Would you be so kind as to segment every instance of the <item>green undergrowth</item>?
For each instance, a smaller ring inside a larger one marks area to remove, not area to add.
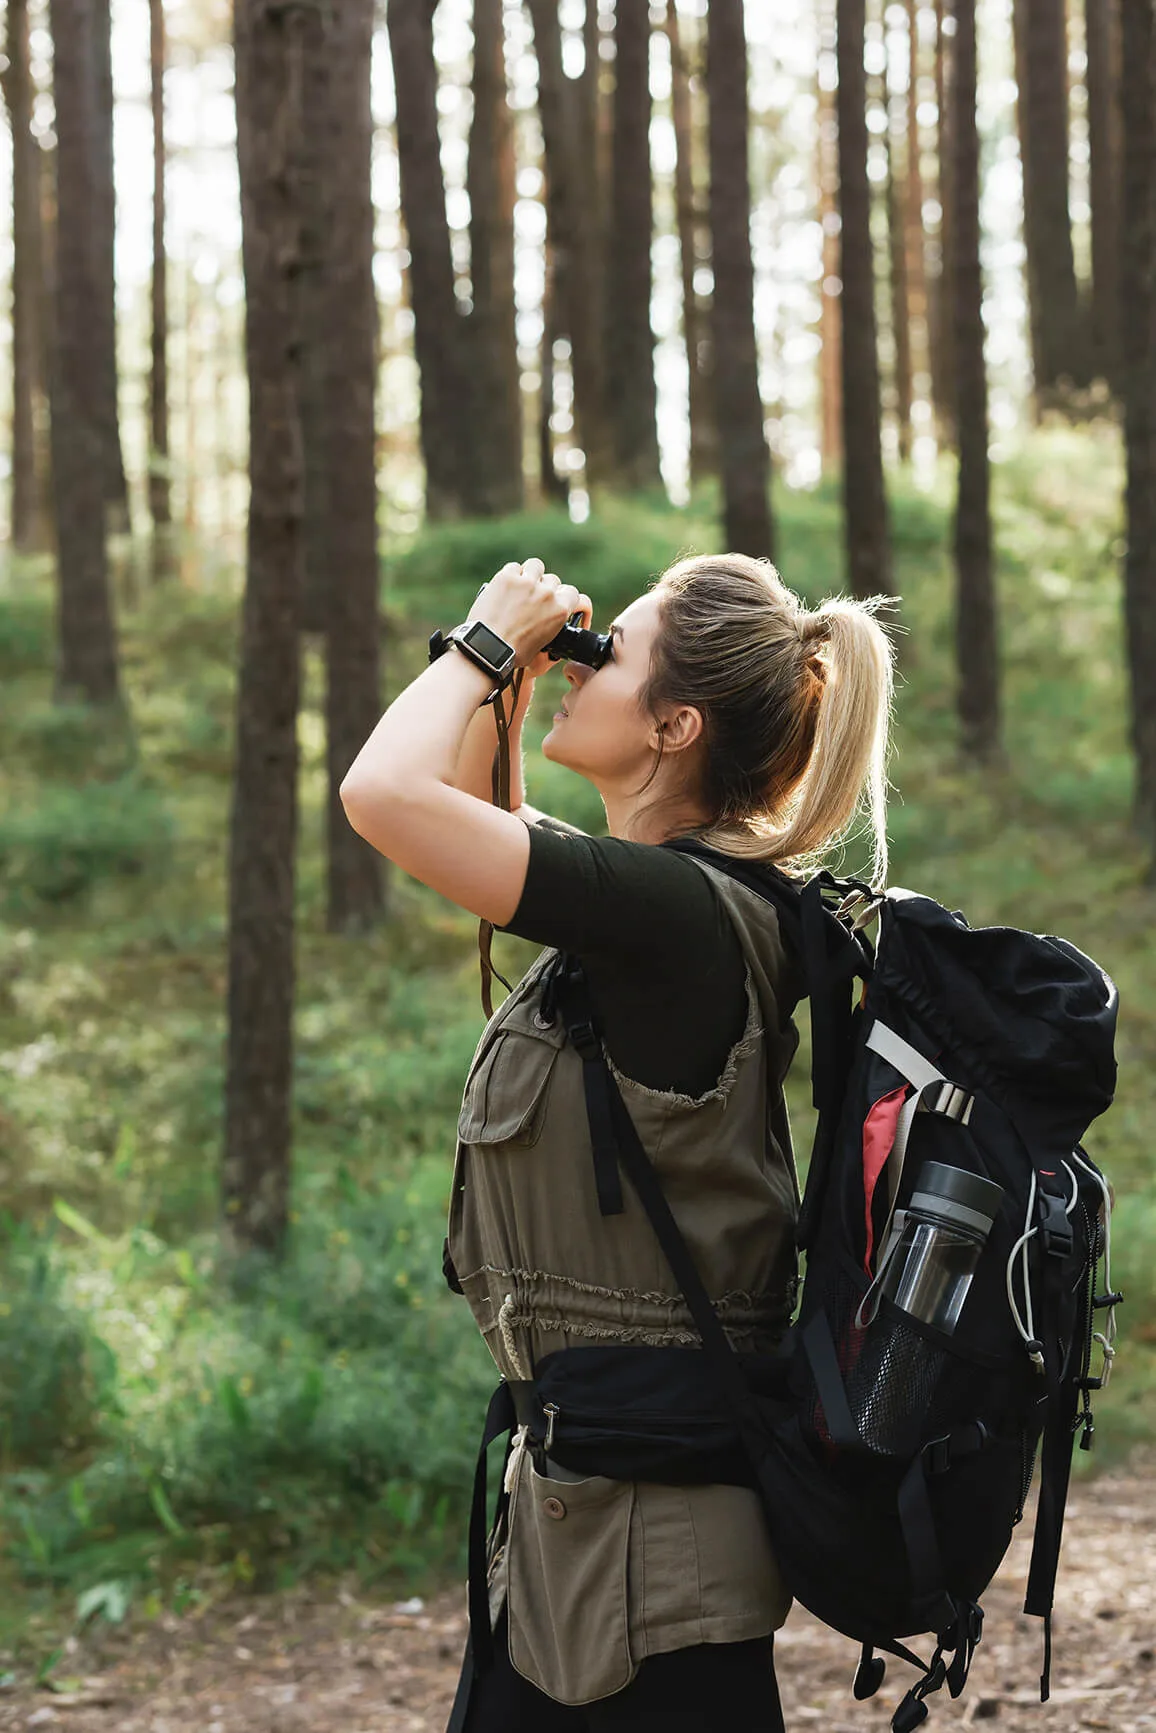
[[[391,876],[389,921],[367,938],[338,939],[324,933],[322,675],[316,646],[308,645],[303,715],[294,1212],[290,1244],[280,1266],[225,1272],[216,1233],[225,993],[224,902],[238,577],[226,572],[148,593],[122,612],[124,677],[135,732],[52,703],[52,604],[47,571],[18,565],[0,575],[0,1649],[25,1655],[66,1617],[184,1608],[237,1586],[277,1587],[309,1571],[348,1571],[404,1589],[460,1563],[461,1526],[489,1365],[463,1308],[441,1284],[441,1238],[461,1081],[481,1027],[474,923],[421,886]],[[1099,430],[1042,434],[995,473],[1008,752],[998,770],[968,767],[955,751],[948,492],[894,487],[895,546],[904,620],[892,815],[893,881],[920,887],[981,921],[1063,932],[1110,968],[1122,992],[1120,1101],[1088,1139],[1119,1190],[1117,1281],[1128,1290],[1124,1351],[1098,1427],[1109,1459],[1156,1425],[1156,1210],[1151,1132],[1156,1102],[1156,904],[1129,821],[1130,784],[1118,583],[1120,468],[1115,436]],[[504,560],[536,554],[592,596],[601,621],[640,592],[673,556],[715,547],[711,498],[686,511],[617,503],[580,526],[557,512],[433,529],[389,553],[382,576],[389,692],[419,672],[429,629],[462,616],[477,588]],[[783,577],[812,602],[840,587],[839,508],[835,490],[775,494]],[[536,804],[595,830],[602,812],[590,787],[537,754],[542,728],[528,725],[528,797]],[[791,1082],[791,1110],[804,1148],[810,1119],[803,1060]],[[502,972],[524,968],[533,949],[499,937]]]

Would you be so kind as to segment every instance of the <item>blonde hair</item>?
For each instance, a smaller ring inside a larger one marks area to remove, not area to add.
[[[861,813],[871,845],[871,882],[885,882],[888,859],[886,828],[887,761],[893,682],[893,648],[874,615],[893,598],[829,600],[812,612],[786,587],[770,562],[733,555],[684,558],[666,571],[652,588],[660,603],[659,629],[652,649],[649,676],[638,698],[644,712],[653,715],[661,704],[694,705],[703,717],[705,750],[701,762],[701,797],[713,817],[695,832],[701,840],[729,855],[797,871],[815,866],[846,837]],[[657,757],[645,789],[654,781],[664,756],[661,734]]]

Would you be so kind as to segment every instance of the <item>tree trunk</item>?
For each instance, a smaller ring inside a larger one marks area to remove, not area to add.
[[[907,163],[905,115],[897,100],[890,97],[885,74],[883,84],[883,103],[886,114],[887,206],[891,315],[894,346],[894,373],[899,457],[905,463],[911,456],[913,387],[907,263],[907,237],[905,220]]]
[[[167,343],[168,337],[167,270],[165,247],[166,202],[166,149],[164,115],[164,84],[166,61],[166,38],[163,0],[149,0],[150,28],[151,100],[154,164],[151,302],[151,366],[149,392],[150,444],[148,493],[153,532],[153,577],[165,576],[171,569],[170,533],[172,520],[169,455]]]
[[[58,560],[58,697],[111,705],[119,701],[118,659],[105,545],[105,420],[101,357],[93,341],[93,310],[98,301],[100,272],[93,221],[97,197],[94,0],[51,0],[57,144],[57,218],[55,242],[55,301],[50,370],[53,492]]]
[[[993,570],[988,449],[988,415],[980,255],[980,191],[978,130],[976,121],[977,73],[975,0],[955,0],[956,35],[952,60],[951,114],[954,232],[952,249],[959,477],[954,539],[957,574],[955,635],[958,678],[958,703],[963,751],[984,761],[997,756],[1000,739],[1000,683],[996,601]]]
[[[377,305],[373,273],[374,213],[371,191],[373,133],[370,76],[375,0],[347,0],[328,17],[325,50],[329,67],[327,124],[320,139],[330,223],[324,298],[329,341],[325,348],[324,389],[329,571],[327,656],[328,828],[328,922],[330,931],[365,930],[380,919],[384,906],[382,858],[350,827],[339,798],[340,784],[380,717],[380,624],[378,594],[375,386],[377,371]]]
[[[951,273],[950,252],[952,226],[950,177],[947,165],[952,161],[947,110],[947,89],[950,72],[951,43],[944,26],[950,14],[950,0],[935,0],[936,37],[935,46],[937,192],[940,211],[938,240],[933,245],[928,289],[930,370],[940,443],[950,444],[954,439],[954,393],[953,322],[950,300]]]
[[[606,272],[606,345],[607,400],[613,438],[617,485],[627,491],[661,487],[654,363],[654,338],[651,324],[653,199],[649,135],[651,111],[649,80],[650,0],[617,0],[615,31],[616,42],[611,220]]]
[[[1122,54],[1123,173],[1120,296],[1125,420],[1127,549],[1124,565],[1125,619],[1130,680],[1131,735],[1136,761],[1136,820],[1149,843],[1156,842],[1156,70],[1156,19],[1152,0],[1121,0]]]
[[[864,64],[865,0],[837,0],[837,20],[839,168],[841,220],[842,337],[844,433],[844,498],[848,581],[854,596],[863,597],[891,592],[891,560],[881,444],[881,422],[874,286],[874,261],[870,229],[871,201],[867,162],[866,79]]]
[[[708,319],[704,318],[695,280],[700,257],[700,225],[694,173],[694,142],[688,57],[682,36],[676,0],[667,0],[666,28],[670,44],[672,68],[672,119],[675,138],[675,198],[682,287],[684,336],[688,369],[689,465],[692,486],[717,471],[717,455],[711,396]]]
[[[924,369],[930,374],[930,326],[923,209],[924,197],[918,91],[920,64],[918,21],[918,0],[907,0],[910,57],[907,108],[907,170],[904,218],[906,231],[906,270],[910,332],[913,355],[913,375]]]
[[[559,14],[554,0],[528,0],[539,72],[539,104],[544,143],[551,232],[556,255],[561,322],[570,339],[576,428],[585,456],[588,483],[593,489],[614,483],[614,463],[607,421],[602,319],[601,235],[598,212],[597,178],[583,154],[579,88],[563,71]]]
[[[11,127],[13,180],[12,203],[13,266],[12,273],[12,432],[11,539],[16,551],[28,552],[39,546],[42,524],[41,479],[38,473],[36,410],[42,387],[40,310],[43,287],[40,202],[41,151],[31,128],[33,100],[29,36],[28,0],[9,0],[6,44],[7,66],[1,78]]]
[[[414,322],[414,346],[421,379],[420,440],[426,471],[426,509],[431,518],[454,517],[475,510],[479,490],[472,462],[473,455],[462,321],[458,308],[441,162],[436,100],[438,76],[433,47],[433,15],[437,0],[388,0],[388,26],[397,97],[397,133],[401,202],[410,255],[410,300]]]
[[[558,311],[559,299],[556,254],[551,241],[548,218],[544,253],[543,326],[540,356],[540,381],[538,411],[539,489],[542,503],[566,506],[568,499],[568,483],[559,473],[555,464],[552,420],[555,406],[554,344],[561,335]]]
[[[238,0],[235,12],[236,103],[246,307],[246,353],[250,398],[250,509],[237,710],[237,744],[229,861],[229,993],[223,1196],[227,1227],[237,1248],[278,1252],[287,1226],[290,1176],[299,648],[303,555],[303,467],[299,401],[300,310],[297,303],[302,262],[302,174],[305,64],[316,45],[317,15],[269,5],[267,0]]]
[[[1045,402],[1067,383],[1087,384],[1089,373],[1084,348],[1074,263],[1069,204],[1069,125],[1066,0],[1015,0],[1020,36],[1019,66],[1021,81],[1019,113],[1024,181],[1024,229],[1037,392]]]
[[[1115,383],[1119,377],[1119,223],[1118,216],[1121,150],[1119,101],[1120,61],[1118,0],[1085,0],[1088,119],[1089,127],[1093,289],[1092,318],[1093,363],[1097,372]]]
[[[112,70],[110,0],[92,0],[94,27],[94,61],[95,99],[93,139],[93,206],[88,220],[92,223],[97,272],[97,295],[91,311],[91,339],[97,348],[101,383],[101,416],[103,425],[105,496],[111,526],[122,533],[130,528],[129,500],[120,438],[115,255],[116,213],[113,149],[114,103]]]
[[[481,508],[494,516],[521,510],[524,503],[521,389],[517,348],[514,273],[515,158],[506,80],[502,0],[474,0],[473,118],[470,135],[467,182],[470,205],[470,242],[473,309],[468,322],[470,370],[478,432],[477,461],[482,473]]]
[[[821,460],[824,475],[838,473],[843,462],[840,250],[838,199],[838,131],[834,89],[817,83],[817,173],[822,241],[822,275],[820,295],[820,328]],[[824,0],[820,13],[820,37],[823,53],[833,53],[835,45],[834,0]]]
[[[773,559],[773,527],[770,506],[770,457],[765,435],[753,307],[754,282],[750,230],[748,65],[742,0],[713,0],[708,13],[707,79],[710,117],[710,213],[714,283],[712,325],[716,418],[724,510],[724,539],[728,550]]]
[[[326,38],[322,52],[309,57],[304,74],[305,131],[301,160],[302,273],[298,289],[298,307],[302,337],[299,378],[299,401],[304,469],[303,578],[302,631],[323,636],[328,630],[330,592],[339,575],[332,563],[330,542],[329,461],[325,373],[330,342],[327,284],[332,258],[332,216],[330,205],[335,193],[323,156],[323,139],[330,125],[330,46]],[[326,19],[334,17],[335,9],[327,10]]]

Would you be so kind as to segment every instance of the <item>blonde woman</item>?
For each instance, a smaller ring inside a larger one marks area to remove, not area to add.
[[[574,613],[591,622],[590,599],[533,561],[505,566],[479,594],[459,654],[444,654],[391,705],[348,774],[341,795],[353,827],[400,868],[486,921],[546,947],[485,1028],[465,1086],[450,1213],[449,1275],[468,1303],[518,1410],[501,1521],[491,1541],[485,1630],[473,1589],[474,1666],[467,1665],[451,1725],[456,1733],[626,1733],[780,1733],[772,1641],[789,1608],[755,1494],[740,1471],[632,1478],[568,1467],[553,1429],[577,1418],[534,1400],[545,1375],[574,1369],[594,1394],[584,1409],[605,1432],[611,1469],[619,1404],[660,1410],[666,1372],[702,1361],[691,1317],[637,1198],[593,1169],[581,1055],[568,1039],[555,994],[560,962],[580,964],[596,1014],[596,1036],[733,1347],[756,1354],[774,1350],[793,1308],[797,1188],[782,1086],[797,1040],[791,1016],[803,985],[771,904],[724,870],[728,857],[758,871],[797,871],[822,858],[863,812],[873,841],[875,876],[885,872],[884,769],[892,677],[891,649],[869,606],[841,600],[805,609],[768,564],[733,555],[681,560],[614,620],[611,655],[597,668],[570,662],[542,753],[590,780],[605,804],[608,836],[591,837],[525,804],[519,735],[537,681],[552,665],[543,650]],[[494,716],[487,702],[515,665],[525,672],[511,721],[510,811],[493,805]],[[662,845],[689,837],[713,852],[693,855]]]

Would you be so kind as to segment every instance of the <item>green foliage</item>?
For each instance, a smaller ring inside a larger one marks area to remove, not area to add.
[[[348,1568],[410,1580],[459,1560],[462,1514],[490,1363],[464,1308],[441,1284],[440,1250],[461,1081],[480,1029],[475,922],[421,886],[391,874],[391,917],[379,932],[351,941],[324,932],[322,665],[315,645],[305,652],[293,1224],[281,1264],[227,1268],[216,1234],[226,975],[224,904],[237,612],[235,573],[199,594],[174,586],[152,593],[121,622],[137,754],[52,702],[51,613],[44,574],[28,569],[0,597],[0,1208],[10,1213],[0,1246],[0,1609],[66,1593],[69,1617],[114,1622],[138,1602],[184,1608],[227,1584],[274,1586],[310,1569]],[[892,815],[893,881],[921,886],[979,922],[1006,920],[1066,934],[1111,968],[1122,993],[1120,1097],[1089,1142],[1119,1191],[1116,1277],[1128,1294],[1119,1367],[1099,1406],[1098,1457],[1156,1429],[1156,1215],[1151,1127],[1156,1110],[1156,910],[1129,819],[1130,777],[1119,631],[1119,457],[1114,435],[1061,432],[1039,437],[994,476],[1006,689],[1006,764],[977,770],[956,753],[947,480],[930,495],[893,487],[897,587],[905,600]],[[627,603],[678,553],[717,546],[711,495],[681,514],[653,501],[615,504],[580,526],[557,512],[432,528],[389,557],[384,576],[388,682],[394,691],[421,669],[428,629],[462,617],[479,585],[507,560],[535,554],[591,595],[602,618]],[[783,577],[812,602],[842,588],[838,492],[828,484],[810,494],[775,493]],[[531,715],[526,734],[529,800],[597,832],[604,822],[596,792],[537,751],[544,725]],[[788,1088],[800,1150],[810,1130],[804,1045]],[[534,950],[499,936],[496,961],[513,979]]]
[[[10,909],[19,910],[37,902],[57,905],[74,902],[107,878],[136,878],[148,871],[158,874],[168,864],[173,830],[161,795],[137,777],[129,776],[110,783],[90,782],[77,787],[47,784],[35,802],[0,815],[0,889]]]

